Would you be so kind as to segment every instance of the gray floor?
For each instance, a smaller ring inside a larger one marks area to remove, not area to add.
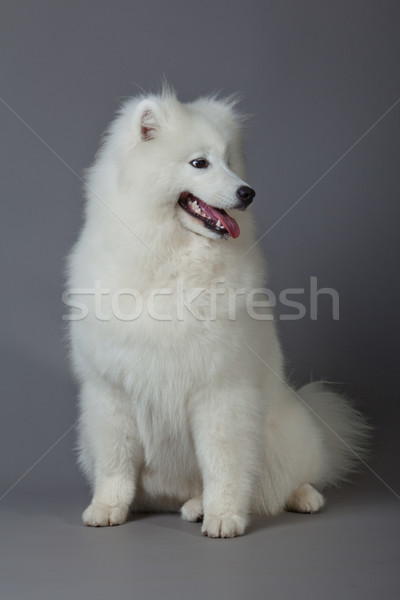
[[[254,517],[246,537],[229,540],[213,540],[202,537],[199,525],[184,522],[176,515],[138,515],[130,522],[122,526],[108,529],[91,529],[80,525],[80,513],[87,499],[83,489],[63,494],[53,491],[35,492],[16,487],[0,504],[1,550],[0,596],[2,600],[51,600],[131,598],[148,600],[186,598],[274,599],[301,598],[366,600],[397,599],[400,591],[399,554],[399,499],[370,475],[364,475],[352,486],[339,490],[329,490],[327,507],[319,515],[302,515],[287,513],[273,519]]]

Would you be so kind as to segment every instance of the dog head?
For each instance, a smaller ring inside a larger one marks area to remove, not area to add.
[[[240,232],[238,223],[230,213],[248,208],[256,193],[244,180],[245,170],[240,120],[235,111],[235,101],[231,99],[201,98],[194,102],[186,104],[180,103],[172,91],[166,88],[162,94],[143,97],[128,101],[123,107],[119,116],[112,125],[104,144],[100,159],[106,155],[112,160],[117,169],[116,177],[119,190],[121,209],[132,224],[141,220],[151,220],[155,225],[169,222],[197,234],[213,239],[236,238]]]

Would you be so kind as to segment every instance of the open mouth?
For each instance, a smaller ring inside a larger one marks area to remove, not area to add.
[[[180,196],[178,200],[179,205],[193,217],[198,219],[203,222],[205,226],[220,235],[229,235],[233,238],[237,238],[240,234],[240,230],[237,222],[222,209],[218,209],[207,204],[189,192],[183,192]]]

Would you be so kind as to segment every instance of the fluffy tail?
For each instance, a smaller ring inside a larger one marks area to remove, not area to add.
[[[323,382],[315,382],[302,387],[297,393],[313,415],[321,434],[325,451],[324,468],[321,477],[317,483],[321,486],[330,485],[336,485],[347,479],[350,474],[359,468],[366,457],[371,436],[372,429],[362,414],[352,406],[348,399],[334,392]]]

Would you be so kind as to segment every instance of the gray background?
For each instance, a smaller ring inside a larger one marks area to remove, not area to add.
[[[398,419],[398,282],[400,162],[399,132],[400,102],[368,131],[400,97],[399,54],[399,6],[397,2],[179,1],[2,1],[0,5],[1,51],[1,176],[3,199],[2,240],[2,355],[1,481],[2,539],[4,546],[0,592],[5,599],[232,597],[307,598],[396,598],[399,520]],[[246,538],[218,542],[202,539],[199,528],[170,515],[145,517],[109,531],[94,531],[80,526],[80,513],[89,495],[74,463],[75,388],[69,375],[61,319],[64,258],[79,232],[82,210],[82,172],[92,161],[101,134],[123,97],[158,88],[163,75],[174,85],[183,101],[215,90],[244,93],[242,110],[253,115],[247,131],[248,180],[258,192],[254,207],[260,235],[272,227],[261,243],[270,261],[270,286],[278,292],[285,287],[308,288],[310,275],[318,276],[319,285],[336,288],[340,295],[340,320],[332,320],[328,303],[322,301],[318,320],[280,321],[279,326],[292,380],[301,384],[312,376],[340,382],[377,427],[375,446],[369,465],[351,487],[328,493],[328,508],[318,517],[286,514],[274,520],[255,519]],[[304,194],[296,206],[275,225],[276,221]]]

